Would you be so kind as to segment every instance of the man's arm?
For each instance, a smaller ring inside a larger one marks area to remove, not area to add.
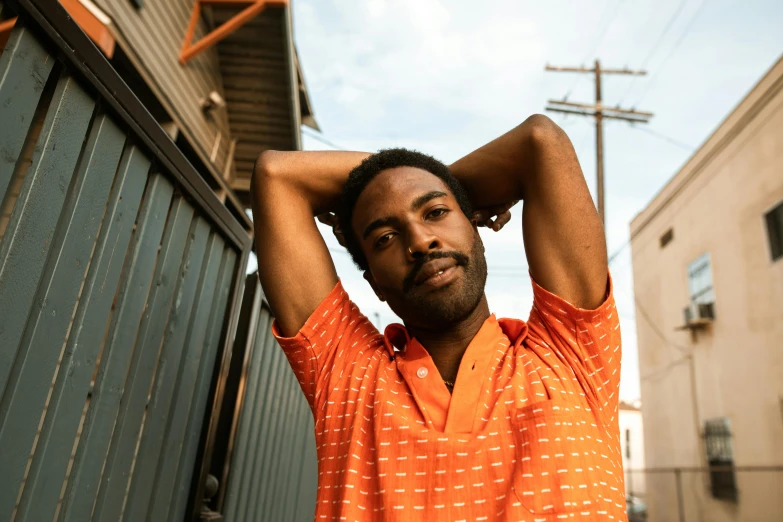
[[[594,309],[603,302],[606,292],[608,265],[603,227],[592,200],[572,145],[566,134],[550,119],[541,115],[534,115],[512,130],[454,163],[450,168],[465,186],[476,208],[485,208],[523,199],[523,233],[526,253],[532,277],[539,285],[580,308]]]
[[[329,251],[315,223],[314,216],[334,210],[338,205],[343,186],[351,169],[359,164],[369,154],[356,152],[288,152],[266,151],[257,160],[252,179],[251,197],[260,280],[266,297],[273,311],[283,335],[294,336],[312,313],[337,283],[337,275]]]

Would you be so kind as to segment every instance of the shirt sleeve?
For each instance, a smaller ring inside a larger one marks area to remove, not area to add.
[[[380,338],[380,333],[349,298],[340,281],[336,285],[310,316],[296,335],[292,337],[284,337],[281,333],[277,321],[273,321],[272,332],[283,350],[313,411],[315,411],[332,370],[347,359],[347,354],[359,352],[369,344],[368,337]]]
[[[543,288],[533,281],[534,303],[528,323],[529,336],[557,353],[559,359],[569,365],[591,405],[607,422],[614,422],[617,417],[622,349],[619,320],[614,299],[611,276],[608,276],[605,301],[595,310],[581,309]]]

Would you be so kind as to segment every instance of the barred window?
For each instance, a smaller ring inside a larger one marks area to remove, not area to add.
[[[732,444],[732,436],[729,418],[720,418],[705,421],[705,444],[710,477],[711,493],[714,498],[735,501],[737,500],[737,493]]]

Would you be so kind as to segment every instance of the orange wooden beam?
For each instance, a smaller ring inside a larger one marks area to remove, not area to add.
[[[194,57],[217,43],[241,27],[262,12],[266,6],[287,6],[287,0],[196,0],[193,9],[181,50],[179,60],[183,65]],[[222,7],[232,5],[246,5],[247,7],[230,19],[206,35],[194,44],[191,43],[199,20],[202,5],[218,5]]]
[[[11,31],[15,25],[17,18],[15,17],[10,19],[0,22],[0,50],[4,49],[7,42],[10,37]]]
[[[10,32],[13,28],[14,27],[17,20],[17,17],[13,17],[0,23],[0,35],[2,35],[7,32],[11,33]]]
[[[106,26],[78,0],[59,0],[60,3],[84,32],[108,58],[112,58],[115,47],[115,40]]]

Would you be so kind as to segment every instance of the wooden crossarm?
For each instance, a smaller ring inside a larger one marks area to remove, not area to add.
[[[181,50],[179,60],[181,64],[185,64],[194,57],[217,43],[235,31],[258,15],[268,6],[282,7],[287,5],[287,0],[195,0],[193,9]],[[193,38],[200,15],[202,5],[210,5],[222,7],[239,6],[246,6],[243,10],[207,34],[196,43],[192,43]]]

